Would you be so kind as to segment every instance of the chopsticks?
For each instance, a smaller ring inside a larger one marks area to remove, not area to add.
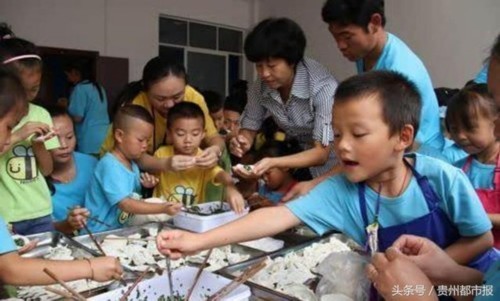
[[[86,299],[76,291],[69,286],[63,281],[59,278],[51,271],[47,268],[44,268],[43,271],[50,277],[62,286],[72,294],[76,300],[83,301],[87,300]]]
[[[210,249],[207,254],[202,264],[199,268],[196,275],[192,286],[188,291],[187,297],[186,297],[185,301],[189,301],[190,298],[197,284],[203,270],[206,266],[209,258],[213,250],[214,249]]]
[[[102,254],[102,255],[106,256],[106,254],[94,236],[86,224],[84,222],[84,228],[87,232],[89,236],[94,243],[98,249]]]
[[[67,292],[52,288],[53,287],[45,287],[45,290],[60,296],[64,298],[74,300],[78,300],[75,296]]]
[[[145,276],[149,271],[149,269],[146,269],[145,271],[141,273],[141,274],[135,281],[132,285],[119,300],[122,301],[126,301],[128,297],[139,283]]]
[[[221,299],[226,296],[240,285],[252,277],[256,274],[266,266],[266,261],[267,257],[261,260],[247,269],[239,276],[234,279],[228,284],[207,299],[207,301],[217,301]]]
[[[91,220],[95,222],[103,225],[109,228],[113,228],[114,227],[104,222],[93,216],[91,216],[86,219]]]
[[[119,240],[136,241],[155,241],[155,239],[154,237],[148,238],[137,238],[119,237],[105,237],[104,240]]]

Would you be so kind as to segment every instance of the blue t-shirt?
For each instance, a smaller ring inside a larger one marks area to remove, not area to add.
[[[75,127],[77,140],[77,147],[78,151],[88,154],[98,154],[101,146],[106,136],[109,124],[108,105],[106,94],[101,86],[102,100],[99,96],[97,88],[89,81],[83,81],[76,85],[73,90],[70,97],[70,103],[68,109],[69,113],[73,116],[83,117],[83,120],[79,123],[75,123]]]
[[[98,163],[94,171],[89,188],[85,196],[85,206],[90,212],[92,216],[109,225],[111,228],[96,222],[90,221],[88,225],[90,230],[94,232],[100,232],[120,228],[124,226],[128,220],[129,214],[120,210],[118,206],[121,201],[128,197],[131,197],[133,193],[140,193],[141,188],[140,181],[140,174],[139,169],[136,163],[132,162],[132,170],[130,170],[124,165],[111,153],[107,153]]]
[[[452,140],[445,138],[445,146],[443,147],[442,154],[447,160],[450,164],[455,164],[456,162],[461,160],[469,156],[470,155],[466,152]]]
[[[494,177],[494,171],[496,166],[492,164],[486,164],[482,163],[474,158],[469,166],[468,170],[465,172],[470,181],[475,189],[493,189],[494,187],[493,181]],[[463,169],[464,166],[468,158],[466,158],[459,161],[454,164],[457,168]]]
[[[1,216],[0,219],[0,255],[1,255],[18,250],[12,238],[10,233],[7,228],[7,226],[3,218]]]
[[[429,75],[426,68],[423,63],[413,51],[401,40],[392,34],[387,33],[387,41],[381,54],[373,70],[389,70],[396,71],[404,75],[414,82],[417,87],[422,99],[422,106],[419,130],[416,137],[416,141],[420,144],[428,144],[437,149],[441,150],[444,143],[442,134],[440,130],[439,110],[437,98]],[[356,61],[358,73],[365,73],[363,59]]]
[[[474,79],[474,82],[480,84],[485,84],[487,83],[488,75],[488,68],[489,64],[487,63],[483,65],[483,66]]]
[[[341,173],[325,180],[306,195],[286,205],[298,218],[320,234],[332,229],[341,231],[361,245],[364,245],[366,239],[365,228],[360,209],[357,184],[351,182]],[[472,186],[462,171],[440,160],[417,154],[411,154],[409,158],[414,158],[414,167],[422,176],[426,176],[434,190],[441,199],[439,205],[448,216],[450,220],[458,229],[461,236],[467,237],[480,235],[490,230],[492,226]],[[401,196],[393,198],[381,196],[380,201],[379,221],[381,228],[406,223],[429,213],[425,199],[415,177],[412,177],[409,185]],[[377,193],[369,187],[366,187],[367,217],[370,222],[374,220],[374,214],[376,205]]]
[[[69,209],[77,206],[82,207],[84,206],[85,194],[89,186],[93,173],[93,172],[98,160],[92,156],[76,152],[74,152],[73,157],[75,164],[76,174],[74,179],[68,183],[54,183],[55,189],[55,193],[52,197],[53,212],[52,214],[54,221],[61,221],[66,220]]]
[[[275,204],[278,204],[282,198],[283,198],[284,194],[283,192],[273,191],[269,189],[268,188],[264,183],[259,182],[258,193],[260,196],[264,197]]]

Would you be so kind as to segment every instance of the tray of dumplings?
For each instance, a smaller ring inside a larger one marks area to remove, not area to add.
[[[268,255],[269,257],[266,267],[245,283],[250,286],[253,295],[263,299],[270,298],[273,300],[292,300],[296,301],[305,300],[319,300],[315,295],[314,290],[320,278],[315,269],[320,262],[333,252],[350,252],[359,248],[356,244],[341,234],[336,233],[326,237],[320,238],[292,247],[283,249]],[[255,258],[241,263],[229,266],[217,272],[225,277],[232,278],[237,277],[243,270],[256,262],[260,258]]]
[[[133,280],[142,271],[148,269],[155,272],[148,277],[150,278],[162,273],[166,269],[167,259],[157,251],[155,237],[160,229],[167,229],[173,226],[160,223],[150,223],[140,226],[136,226],[93,234],[95,238],[106,255],[117,257],[124,268],[125,273],[124,278]],[[83,258],[90,258],[101,254],[97,247],[89,235],[83,235],[74,237],[64,236],[57,238],[52,238],[52,246],[44,247],[42,251],[36,249],[26,255],[30,257],[37,257],[55,260],[71,260]],[[262,256],[264,252],[236,244],[214,249],[208,262],[207,271],[215,271],[227,266]],[[79,280],[68,283],[77,291],[84,293],[86,297],[97,295],[117,286],[119,282],[107,283],[100,283],[93,281]],[[20,287],[17,294],[19,298],[34,300],[55,300],[59,297],[46,291],[44,286],[33,286],[31,287]],[[172,270],[185,266],[199,266],[203,261],[206,252],[202,252],[196,255],[187,257],[171,262]],[[56,289],[62,289],[57,285],[52,285]]]

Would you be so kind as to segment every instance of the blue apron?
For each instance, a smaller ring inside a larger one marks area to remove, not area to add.
[[[378,231],[379,247],[379,251],[383,252],[392,245],[397,238],[404,234],[408,234],[426,237],[444,249],[459,239],[460,235],[457,228],[449,219],[447,215],[439,206],[439,198],[426,177],[419,174],[412,165],[405,160],[403,160],[407,166],[411,169],[423,194],[429,210],[429,213],[406,223],[383,228],[379,227]],[[489,266],[500,258],[500,255],[493,247],[484,253],[478,256],[472,260],[469,266],[485,273]],[[361,182],[358,186],[360,207],[363,220],[366,228],[369,224],[367,216],[367,210],[365,194],[365,184]],[[378,216],[380,205],[380,198],[377,198],[376,211],[375,215]]]

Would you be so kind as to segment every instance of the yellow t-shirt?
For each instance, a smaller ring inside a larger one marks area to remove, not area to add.
[[[141,92],[133,99],[132,104],[139,105],[145,108],[153,115],[155,122],[154,134],[152,139],[148,143],[148,153],[151,154],[161,146],[166,144],[165,136],[166,132],[166,118],[165,118],[158,114],[153,114],[153,109],[149,101],[145,92]],[[200,106],[205,116],[205,134],[208,139],[218,134],[212,119],[211,118],[206,104],[202,95],[189,85],[187,85],[185,89],[185,93],[184,97],[185,101],[194,103]],[[100,150],[100,156],[102,156],[113,148],[114,144],[114,139],[112,133],[112,125],[109,126],[108,132]]]
[[[156,197],[164,197],[165,200],[175,202],[181,202],[185,205],[190,205],[202,203],[206,201],[205,196],[207,183],[211,183],[215,185],[220,185],[214,182],[216,175],[223,170],[220,166],[216,166],[210,169],[193,168],[188,170],[176,172],[167,171],[160,174],[158,184],[155,188],[153,194]],[[162,146],[155,152],[154,156],[158,158],[163,158],[172,157],[174,154],[174,150],[172,146]],[[201,154],[202,150],[199,148],[197,155]],[[210,201],[217,201],[215,200],[207,200]]]

